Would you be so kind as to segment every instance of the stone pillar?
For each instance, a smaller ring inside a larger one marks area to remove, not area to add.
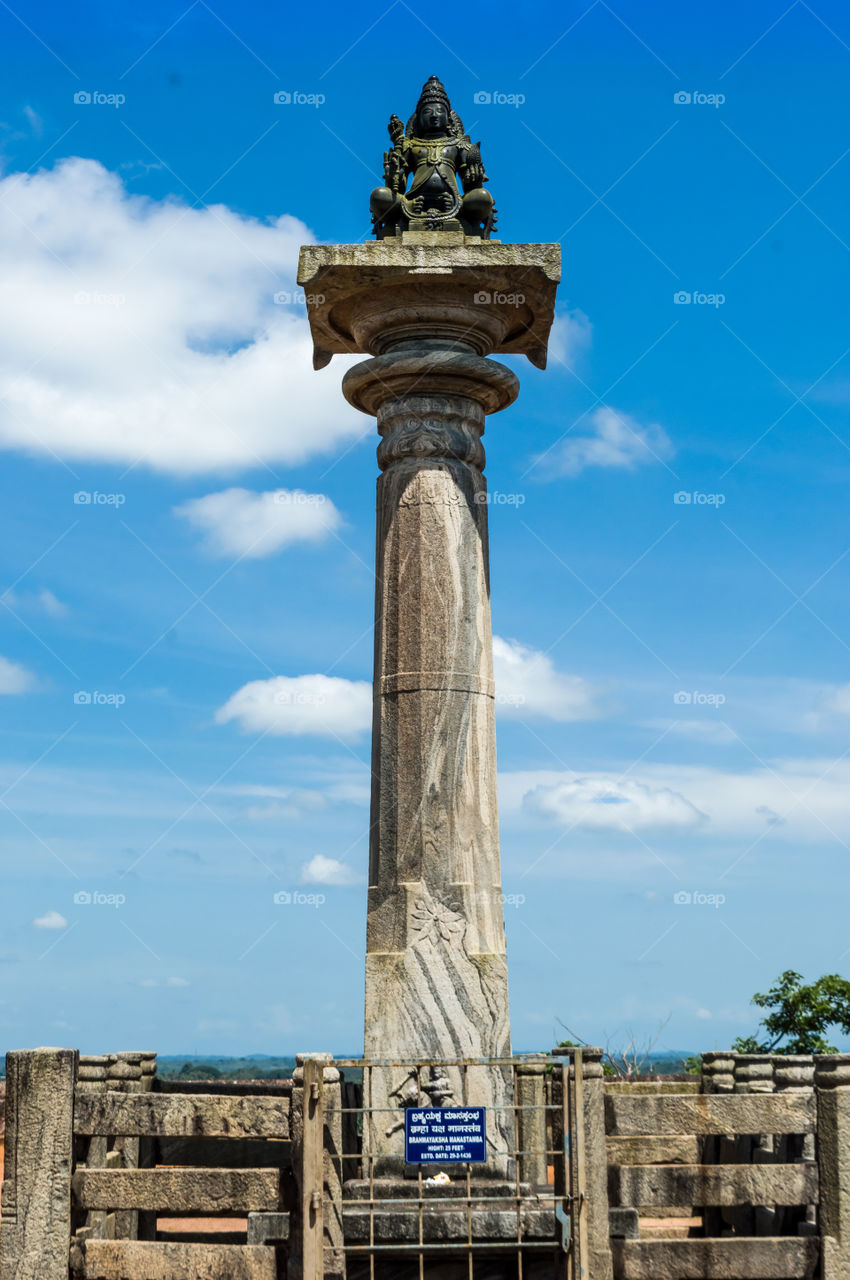
[[[612,1280],[613,1266],[610,1237],[605,1110],[604,1095],[603,1048],[585,1046],[581,1052],[581,1067],[584,1079],[583,1092],[586,1200],[580,1211],[586,1216],[587,1244],[586,1273],[590,1280]]]
[[[517,1117],[519,1177],[521,1181],[530,1184],[532,1188],[547,1185],[548,1176],[546,1086],[546,1074],[549,1067],[547,1058],[540,1061],[529,1060],[519,1063],[516,1068],[516,1111]]]
[[[812,1055],[774,1055],[774,1084],[778,1092],[812,1093],[814,1078],[814,1060]],[[777,1207],[777,1222],[775,1234],[794,1235],[817,1235],[816,1205],[803,1206],[791,1206]],[[777,1163],[812,1163],[816,1158],[815,1134],[783,1134],[775,1136]]]
[[[820,1224],[823,1243],[823,1280],[850,1280],[850,1054],[814,1055],[814,1082],[817,1101],[817,1137],[820,1195]]]
[[[45,1048],[11,1052],[6,1055],[6,1117],[5,1178],[2,1189],[2,1218],[0,1222],[0,1277],[4,1280],[68,1280],[71,1233],[71,1179],[73,1155],[73,1111],[78,1055],[73,1049]]]
[[[731,1094],[734,1090],[734,1057],[730,1051],[714,1051],[702,1053],[702,1093]],[[719,1164],[731,1159],[734,1152],[734,1135],[707,1135],[702,1140],[702,1162],[706,1164]],[[727,1225],[719,1206],[700,1206],[702,1214],[704,1235],[708,1237],[720,1237]]]
[[[739,1053],[734,1055],[734,1077],[736,1093],[773,1093],[773,1060],[770,1054],[747,1054]],[[734,1208],[734,1218],[737,1234],[747,1236],[756,1235],[761,1236],[773,1234],[775,1212],[772,1206],[754,1206],[742,1205]],[[736,1145],[736,1162],[742,1164],[773,1162],[773,1135],[738,1135]]]
[[[773,1057],[768,1054],[740,1054],[736,1056],[735,1075],[735,1092],[770,1093],[774,1092],[773,1069]],[[742,1143],[742,1163],[762,1164],[775,1162],[775,1139],[773,1134],[759,1134],[738,1140]],[[742,1218],[749,1228],[741,1233],[761,1236],[771,1236],[775,1234],[776,1220],[775,1206],[757,1205],[750,1210],[745,1206],[742,1211]]]
[[[729,1051],[714,1051],[702,1053],[702,1093],[734,1093],[734,1055]]]
[[[313,1280],[318,1273],[328,1280],[345,1280],[345,1264],[342,1215],[342,1127],[340,1073],[332,1064],[332,1054],[297,1054],[291,1105],[292,1166],[297,1183],[299,1209],[292,1224],[287,1274],[300,1280]],[[314,1229],[317,1220],[321,1230]]]
[[[500,878],[486,492],[482,438],[486,413],[505,407],[517,394],[516,378],[507,368],[469,352],[433,350],[424,342],[400,356],[386,355],[357,366],[344,378],[345,395],[357,406],[376,413],[383,441],[379,449],[378,520],[373,785],[366,970],[366,1058],[393,1057],[406,1064],[424,1058],[506,1058],[510,1056],[506,946]],[[420,1072],[418,1101],[457,1106],[470,1102],[487,1106],[490,1147],[499,1171],[506,1174],[513,1137],[510,1072],[472,1066],[464,1075],[459,1069]],[[410,1106],[406,1067],[372,1074],[371,1106]],[[402,1132],[382,1123],[376,1130],[388,1153],[401,1153]],[[439,1099],[429,1086],[439,1080]]]
[[[375,1109],[364,1135],[364,1158],[376,1174],[402,1172],[404,1108],[420,1101],[434,1105],[485,1105],[488,1109],[488,1174],[510,1173],[514,1136],[510,1069],[477,1065],[416,1070],[421,1060],[510,1056],[506,954],[499,857],[486,482],[483,478],[485,417],[513,403],[519,382],[511,370],[485,357],[502,350],[523,353],[543,367],[560,263],[558,246],[502,245],[447,232],[407,232],[402,236],[362,246],[312,246],[301,250],[299,281],[306,289],[317,367],[335,352],[363,352],[373,356],[347,372],[342,388],[351,405],[375,417],[382,440],[378,455],[376,620],[372,764],[373,779],[366,965],[365,1057],[399,1064],[370,1072],[366,1105]]]

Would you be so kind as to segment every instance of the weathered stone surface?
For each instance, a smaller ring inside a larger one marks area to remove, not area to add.
[[[137,1136],[168,1137],[193,1136],[199,1137],[282,1138],[289,1136],[289,1100],[284,1098],[195,1095],[165,1095],[150,1093],[131,1094],[115,1092],[92,1094],[78,1090],[76,1096],[75,1129],[80,1134],[116,1134]]]
[[[56,1047],[7,1053],[7,1127],[5,1153],[5,1179],[2,1189],[2,1218],[0,1222],[0,1277],[4,1280],[67,1280],[71,1228],[70,1186],[73,1145],[73,1106],[77,1059],[76,1051]]]
[[[124,1209],[159,1210],[180,1213],[214,1213],[231,1212],[241,1214],[254,1210],[278,1210],[280,1195],[280,1174],[275,1170],[237,1170],[221,1169],[126,1169],[88,1170],[75,1173],[72,1179],[72,1188],[78,1207],[86,1209]]]
[[[820,1224],[822,1234],[834,1240],[829,1253],[831,1273],[825,1280],[850,1280],[850,1055],[818,1055],[815,1059],[815,1077],[818,1127],[817,1134],[818,1161],[820,1172]]]
[[[314,348],[314,367],[323,368],[334,353],[381,353],[389,346],[404,339],[460,337],[467,346],[481,355],[505,353],[524,354],[539,367],[545,367],[549,331],[554,317],[555,292],[560,276],[560,246],[556,244],[501,244],[460,237],[452,244],[443,232],[424,236],[402,237],[373,244],[304,246],[299,255],[298,282],[305,290]]]
[[[247,1244],[251,1245],[284,1242],[290,1239],[290,1213],[277,1212],[248,1212]]]
[[[797,1205],[818,1202],[818,1176],[817,1165],[759,1165],[625,1166],[612,1169],[609,1181],[612,1194],[621,1204],[645,1207],[674,1206],[715,1206],[749,1204]]]
[[[468,1214],[466,1207],[433,1209],[423,1215],[421,1222],[422,1240],[433,1242],[464,1241],[468,1236],[471,1222],[472,1239],[476,1241],[516,1239],[518,1218],[516,1209],[498,1209],[475,1205]],[[408,1243],[420,1240],[420,1215],[415,1207],[408,1208],[398,1205],[389,1205],[377,1209],[374,1215],[374,1238],[376,1242]],[[555,1239],[555,1220],[551,1203],[524,1200],[519,1219],[523,1236],[529,1239]],[[343,1217],[346,1244],[366,1243],[370,1237],[370,1214],[367,1206],[345,1203]]]
[[[579,1221],[578,1237],[585,1256],[579,1260],[582,1268],[593,1280],[610,1280],[612,1273],[612,1257],[610,1247],[610,1226],[608,1210],[606,1135],[604,1089],[605,1083],[602,1065],[603,1049],[586,1045],[581,1052],[581,1064],[576,1053],[573,1073],[575,1078],[576,1098],[582,1093],[584,1125],[582,1134],[584,1151],[576,1151],[576,1164],[584,1163],[583,1176],[573,1185],[585,1187],[586,1200]]]
[[[698,1076],[691,1081],[645,1081],[639,1080],[630,1083],[624,1080],[617,1080],[605,1079],[605,1093],[614,1095],[631,1096],[646,1096],[696,1094],[700,1094],[700,1080]]]
[[[378,530],[372,828],[366,971],[366,1057],[414,1063],[423,1057],[504,1058],[510,1054],[504,922],[500,880],[486,494],[481,440],[486,412],[509,402],[517,392],[515,375],[475,354],[417,348],[357,365],[345,378],[344,391],[358,406],[376,409],[382,441],[379,451]],[[363,1084],[367,1103],[379,1111],[364,1135],[364,1153],[395,1158],[397,1174],[403,1154],[402,1109],[414,1102],[488,1107],[488,1173],[507,1174],[514,1141],[510,1070],[475,1066],[424,1073],[416,1081],[405,1066],[370,1072]],[[442,388],[451,376],[456,393],[431,392],[432,379]],[[398,1108],[398,1121],[380,1111]]]
[[[620,1165],[695,1164],[700,1163],[701,1142],[696,1135],[637,1136],[635,1137],[607,1137],[607,1157],[610,1164]]]
[[[81,1064],[78,1071],[78,1081],[99,1081],[107,1079],[108,1071],[106,1065],[85,1065]]]
[[[546,1184],[550,1157],[548,1151],[546,1100],[546,1085],[547,1061],[529,1062],[519,1065],[516,1070],[516,1092],[518,1149],[523,1153],[519,1156],[520,1177],[523,1181],[535,1186]]]
[[[214,1138],[191,1138],[162,1138],[157,1143],[157,1162],[166,1165],[183,1165],[204,1168],[277,1168],[288,1169],[291,1165],[291,1140]]]
[[[628,1207],[610,1207],[609,1212],[609,1218],[610,1236],[626,1239],[639,1239],[639,1222],[637,1209]]]
[[[714,1134],[803,1133],[813,1131],[815,1123],[815,1099],[805,1093],[673,1096],[633,1098],[612,1095],[605,1099],[609,1134],[629,1136],[668,1134]]]
[[[429,1174],[424,1173],[422,1187],[416,1177],[403,1178],[355,1179],[345,1184],[344,1193],[347,1202],[366,1201],[373,1198],[377,1201],[400,1200],[404,1201],[417,1200],[421,1195],[425,1201],[466,1200],[468,1193],[466,1179],[462,1176],[456,1180],[430,1187],[423,1185]],[[501,1203],[502,1207],[515,1205],[517,1194],[516,1181],[505,1181],[493,1179],[476,1179],[472,1184],[471,1192],[474,1203],[496,1201]],[[520,1194],[522,1198],[536,1197],[538,1193],[527,1183],[520,1183]]]
[[[141,1064],[127,1061],[117,1061],[114,1063],[110,1064],[107,1070],[107,1075],[110,1080],[133,1080],[141,1078]]]
[[[277,1280],[275,1248],[262,1246],[110,1241],[88,1241],[82,1247],[82,1277],[89,1280],[179,1280]]]
[[[612,1246],[618,1280],[732,1280],[804,1280],[815,1275],[819,1259],[819,1241],[814,1239],[740,1238],[728,1239],[612,1240]]]

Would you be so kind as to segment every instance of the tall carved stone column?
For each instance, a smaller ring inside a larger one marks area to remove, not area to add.
[[[373,778],[366,972],[366,1058],[398,1060],[400,1067],[372,1072],[370,1104],[400,1111],[378,1116],[363,1141],[368,1155],[397,1157],[403,1152],[403,1107],[418,1103],[488,1105],[488,1170],[505,1174],[514,1141],[509,1072],[477,1067],[411,1074],[418,1058],[500,1058],[510,1054],[506,953],[499,857],[486,482],[482,439],[487,415],[508,407],[519,393],[517,377],[487,356],[494,351],[521,352],[543,365],[560,264],[558,246],[502,245],[444,232],[410,232],[374,245],[303,248],[298,277],[306,291],[318,365],[338,351],[363,351],[373,356],[347,372],[342,386],[349,403],[376,418],[381,440],[378,455],[376,624],[372,771]]]

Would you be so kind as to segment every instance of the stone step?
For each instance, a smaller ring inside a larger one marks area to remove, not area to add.
[[[343,1204],[343,1226],[346,1245],[368,1244],[372,1238],[375,1243],[409,1244],[418,1242],[435,1243],[463,1242],[470,1238],[477,1243],[516,1240],[519,1235],[528,1240],[556,1240],[553,1205],[542,1203],[537,1207],[523,1206],[518,1216],[516,1210],[479,1207],[458,1207],[426,1205],[421,1220],[418,1206],[403,1207],[396,1203],[375,1206],[370,1213],[370,1205],[348,1202]]]

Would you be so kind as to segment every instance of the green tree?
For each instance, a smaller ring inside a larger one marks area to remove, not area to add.
[[[814,982],[806,984],[801,974],[791,970],[783,972],[769,991],[753,995],[751,1004],[770,1011],[759,1023],[765,1034],[763,1040],[753,1036],[737,1038],[731,1047],[735,1052],[754,1053],[805,1054],[838,1052],[825,1038],[829,1027],[839,1027],[844,1034],[850,1034],[850,982],[837,974],[825,974]]]
[[[216,1068],[211,1065],[191,1062],[186,1062],[181,1068],[177,1078],[193,1080],[216,1080],[221,1079],[221,1072]]]

